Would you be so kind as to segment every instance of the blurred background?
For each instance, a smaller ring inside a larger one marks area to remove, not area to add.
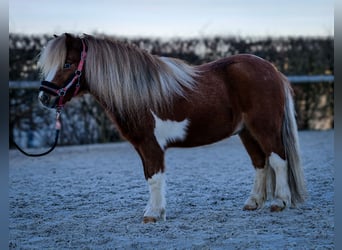
[[[37,103],[38,88],[41,80],[37,65],[37,57],[40,51],[55,34],[59,35],[65,32],[80,34],[85,33],[102,37],[108,37],[137,45],[153,54],[180,58],[191,64],[196,65],[241,53],[251,53],[270,61],[289,78],[295,91],[295,102],[299,129],[322,130],[333,129],[334,123],[334,0],[275,1],[265,0],[247,0],[243,1],[229,0],[164,0],[137,0],[113,1],[105,0],[98,2],[87,0],[75,1],[9,0],[9,51],[10,67],[9,71],[10,119],[10,135],[23,147],[44,147],[52,143],[54,136],[55,113],[41,108]],[[120,140],[115,127],[91,96],[85,95],[68,103],[62,115],[62,128],[59,145],[67,145],[112,142]]]

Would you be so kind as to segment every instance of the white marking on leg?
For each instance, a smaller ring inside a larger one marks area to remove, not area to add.
[[[269,158],[269,163],[275,173],[276,184],[275,187],[275,200],[273,204],[281,207],[284,206],[290,206],[291,204],[291,195],[288,183],[287,161],[283,160],[280,156],[272,152]]]
[[[151,179],[150,177],[147,181],[149,185],[150,198],[148,203],[145,209],[144,217],[152,217],[157,219],[161,219],[165,220],[166,218],[165,208],[166,206],[165,193],[165,174],[160,172],[156,174],[154,174]]]
[[[244,209],[251,210],[262,208],[264,204],[266,197],[266,172],[267,170],[265,168],[261,169],[257,168],[256,171],[253,188],[251,192],[250,196],[245,203],[245,205]]]
[[[181,141],[185,139],[187,135],[187,128],[189,124],[189,120],[187,119],[184,120],[180,122],[168,120],[162,120],[151,111],[152,114],[154,118],[155,122],[154,134],[158,143],[163,150],[165,149],[168,143],[177,141],[177,140]]]

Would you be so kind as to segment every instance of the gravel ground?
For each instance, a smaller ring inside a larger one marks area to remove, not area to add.
[[[313,131],[303,131],[299,133],[302,154],[302,158],[309,196],[308,200],[298,208],[291,208],[279,213],[271,213],[268,206],[259,211],[243,211],[242,207],[252,188],[254,173],[250,160],[238,137],[235,136],[221,142],[207,146],[187,149],[169,149],[166,154],[167,176],[167,220],[151,224],[142,224],[143,211],[148,199],[148,187],[143,176],[143,169],[137,154],[128,143],[59,147],[49,155],[41,158],[29,158],[12,149],[9,153],[10,162],[9,191],[10,215],[9,222],[10,236],[9,249],[16,249],[334,249],[334,130],[321,132]]]

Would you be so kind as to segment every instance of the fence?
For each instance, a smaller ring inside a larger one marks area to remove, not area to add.
[[[334,82],[334,76],[332,75],[325,75],[305,76],[298,76],[294,75],[292,76],[287,76],[287,77],[292,84],[301,84],[314,83],[318,83],[325,82],[330,83]],[[16,88],[39,88],[40,82],[38,81],[10,81],[9,84],[9,88],[15,89]]]
[[[38,90],[40,82],[36,81],[9,81],[10,107],[10,134],[20,145],[28,147],[41,147],[45,145],[50,144],[53,139],[54,127],[54,117],[55,113],[40,107],[37,100]],[[68,104],[68,108],[63,111],[62,117],[63,127],[59,141],[59,145],[66,145],[113,142],[120,140],[119,135],[113,124],[107,117],[101,106],[89,95],[85,95],[79,98],[74,99]],[[295,94],[295,103],[297,114],[298,129],[308,129],[321,130],[332,129],[334,126],[334,102],[333,98],[334,84],[334,75],[317,75],[315,76],[287,76],[292,84]]]
[[[316,75],[314,76],[288,76],[289,81],[292,83],[295,95],[295,106],[297,113],[297,120],[298,128],[302,129],[325,130],[334,128],[334,75]]]

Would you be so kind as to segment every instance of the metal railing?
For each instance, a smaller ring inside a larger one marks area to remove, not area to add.
[[[334,82],[334,75],[294,75],[290,76],[287,76],[287,77],[291,83],[311,83],[330,82]]]
[[[334,82],[334,75],[289,75],[287,77],[291,83],[300,84],[320,83],[323,82],[330,82],[328,83]],[[39,88],[40,82],[38,81],[10,81],[9,84],[9,88]]]

